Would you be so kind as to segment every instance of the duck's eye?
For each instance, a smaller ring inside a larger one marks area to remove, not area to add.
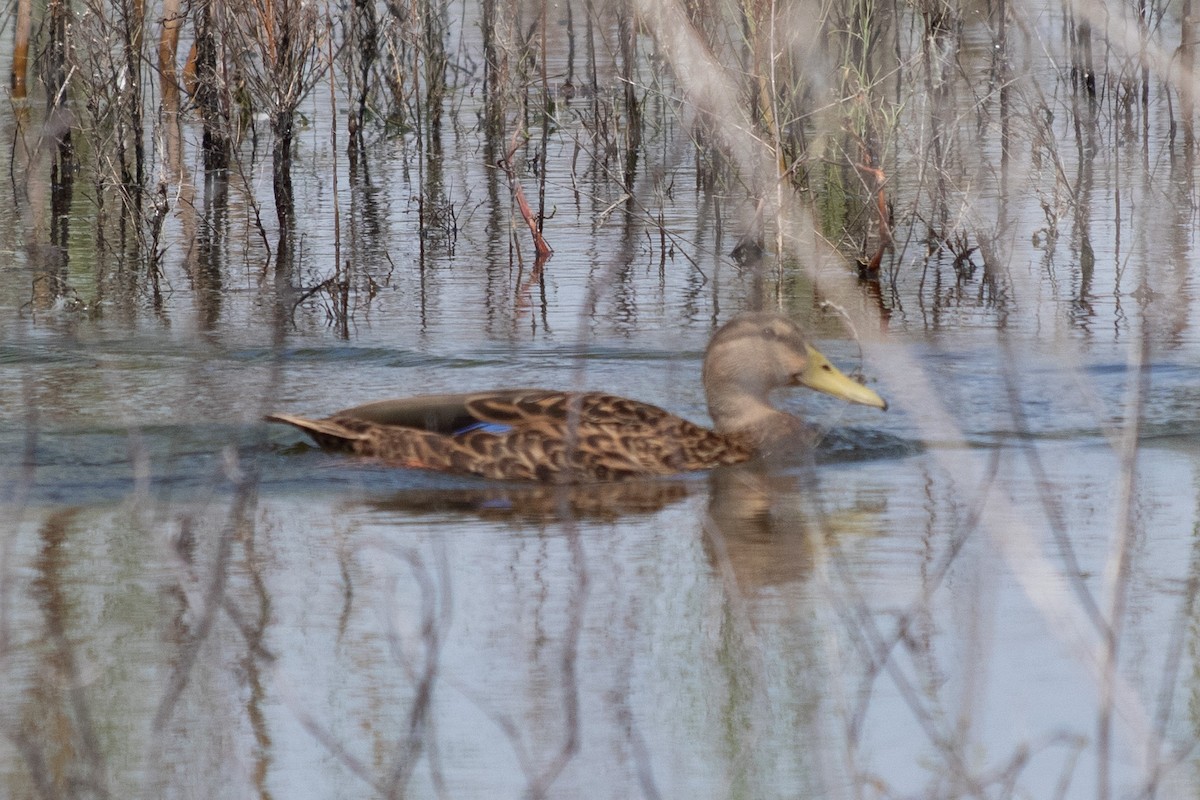
[[[821,364],[821,369],[827,372],[831,372],[834,370],[833,369],[832,365],[828,364],[823,364],[822,366]]]
[[[762,332],[763,338],[771,340],[776,339],[778,335],[773,328],[765,328]]]

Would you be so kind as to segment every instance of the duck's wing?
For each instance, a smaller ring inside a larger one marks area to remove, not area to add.
[[[654,405],[612,394],[530,391],[473,396],[467,404],[472,416],[487,425],[456,437],[467,447],[479,448],[501,443],[505,452],[515,454],[531,479],[565,481],[592,480],[616,480],[642,476],[662,476],[748,460],[754,452],[751,442],[718,434]],[[506,426],[504,433],[490,426]]]
[[[516,426],[547,423],[570,425],[607,425],[646,429],[672,425],[683,419],[657,406],[623,397],[599,392],[569,392],[542,390],[512,390],[469,395],[465,397],[465,408],[474,419],[484,422]]]

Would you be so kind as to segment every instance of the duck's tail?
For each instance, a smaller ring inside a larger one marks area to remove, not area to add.
[[[486,464],[480,465],[472,453],[457,445],[451,437],[433,432],[400,426],[384,426],[369,421],[343,416],[314,420],[288,414],[278,413],[264,417],[265,421],[288,424],[305,432],[323,449],[346,452],[379,459],[393,466],[424,469],[462,474],[473,474],[491,477]]]
[[[264,421],[288,424],[309,434],[322,449],[352,451],[356,449],[355,445],[365,441],[367,437],[365,433],[346,426],[334,420],[314,420],[281,412],[264,416]]]

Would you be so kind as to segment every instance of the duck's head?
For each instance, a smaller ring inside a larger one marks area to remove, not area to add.
[[[818,351],[808,343],[799,327],[789,319],[773,313],[753,313],[736,317],[718,330],[707,348],[703,369],[703,379],[710,414],[718,431],[725,432],[743,431],[769,427],[782,413],[771,406],[767,395],[774,389],[792,386],[804,386],[847,401],[886,410],[888,404],[877,393],[838,370]]]

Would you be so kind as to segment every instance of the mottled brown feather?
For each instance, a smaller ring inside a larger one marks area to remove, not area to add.
[[[571,482],[668,475],[746,461],[754,454],[754,445],[744,436],[719,434],[652,405],[602,393],[569,393],[534,390],[527,394],[509,393],[464,395],[464,405],[477,421],[510,426],[507,431],[472,430],[452,435],[403,426],[378,424],[343,412],[318,421],[286,414],[272,414],[267,420],[289,424],[307,432],[321,448],[373,457],[394,465],[481,476],[490,479]]]

